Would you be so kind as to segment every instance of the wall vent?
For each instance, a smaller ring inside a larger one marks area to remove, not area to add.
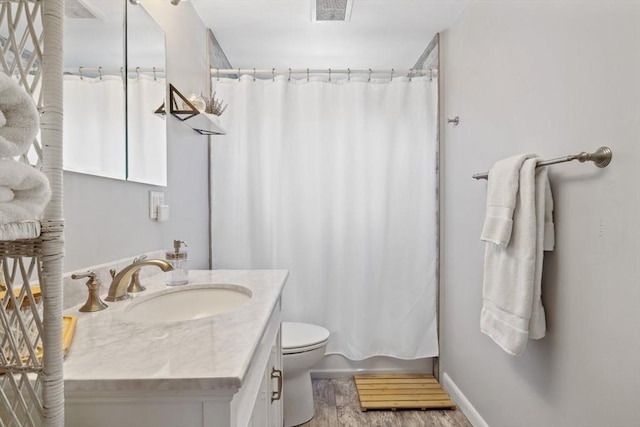
[[[312,21],[317,22],[349,22],[351,15],[352,6],[353,0],[312,0]]]
[[[65,0],[64,13],[67,18],[72,19],[94,19],[102,21],[105,20],[101,13],[96,10],[85,3],[81,0]]]

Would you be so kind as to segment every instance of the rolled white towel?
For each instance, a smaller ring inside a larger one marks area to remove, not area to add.
[[[35,104],[31,96],[13,79],[0,71],[0,157],[14,157],[26,153],[29,149],[40,128],[40,118]]]
[[[0,185],[0,203],[5,203],[10,202],[14,199],[15,195],[15,194],[11,188],[3,186]]]
[[[39,219],[51,196],[51,191],[47,177],[42,173],[31,166],[11,159],[0,159],[0,224],[4,224],[29,220]]]

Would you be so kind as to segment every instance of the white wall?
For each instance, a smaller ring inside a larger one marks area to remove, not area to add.
[[[208,138],[197,134],[173,117],[167,116],[168,126],[168,184],[166,188],[146,185],[66,172],[64,196],[66,239],[65,272],[163,248],[171,248],[173,239],[185,240],[189,246],[190,268],[208,268]],[[167,50],[167,80],[185,94],[208,92],[207,31],[188,1],[174,7],[167,1],[145,1],[145,6],[166,32]],[[164,191],[166,204],[170,204],[170,221],[161,223],[148,219],[148,190]]]
[[[486,423],[493,427],[602,426],[617,427],[640,426],[640,1],[474,1],[452,28],[441,35],[444,94],[443,117],[460,116],[460,126],[443,124],[443,201],[441,343],[441,372],[451,379]],[[473,173],[486,171],[496,160],[521,152],[534,152],[546,159],[594,149],[601,145],[608,145],[614,150],[612,165],[602,170],[575,162],[550,167],[555,202],[556,250],[544,258],[543,301],[547,314],[548,332],[544,340],[530,341],[523,357],[510,357],[479,331],[484,246],[479,240],[484,213],[486,182],[470,179]],[[482,425],[482,419],[474,418],[475,425]]]

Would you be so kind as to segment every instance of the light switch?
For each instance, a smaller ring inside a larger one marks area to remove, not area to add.
[[[149,218],[158,220],[158,207],[164,204],[164,192],[149,191]]]

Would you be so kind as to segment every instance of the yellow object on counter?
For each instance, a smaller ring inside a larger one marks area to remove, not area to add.
[[[41,297],[41,290],[40,286],[31,286],[31,292],[33,296],[37,303]],[[20,303],[20,308],[26,308],[30,303],[26,293],[25,293]],[[23,288],[16,288],[12,290],[15,298],[19,298],[20,293]],[[0,291],[0,301],[4,301],[6,294],[6,287],[5,290]],[[6,309],[13,309],[13,304],[10,299],[7,304]]]
[[[77,317],[70,315],[64,315],[63,318],[64,325],[63,334],[63,354],[66,355],[71,345],[75,331],[75,329],[77,322]]]
[[[62,336],[63,344],[63,354],[65,357],[71,345],[75,331],[75,329],[77,322],[77,317],[72,315],[63,315],[63,332]],[[40,360],[42,360],[43,353],[43,349],[40,344],[36,349],[36,357]],[[29,360],[28,355],[21,358],[24,364]]]

